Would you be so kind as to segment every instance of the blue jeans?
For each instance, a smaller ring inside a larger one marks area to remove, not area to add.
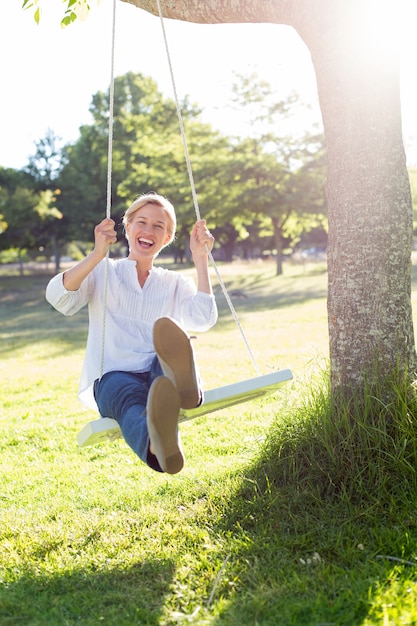
[[[94,394],[101,416],[114,418],[118,423],[124,439],[141,460],[154,470],[162,472],[162,470],[156,458],[149,450],[149,438],[146,419],[146,408],[148,393],[151,385],[155,378],[162,376],[163,372],[157,356],[152,363],[150,371],[141,373],[135,373],[119,371],[108,372],[94,382]]]

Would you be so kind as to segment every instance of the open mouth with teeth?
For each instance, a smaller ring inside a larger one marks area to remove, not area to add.
[[[154,245],[154,242],[152,240],[145,238],[141,237],[137,239],[139,246],[149,249],[150,248]]]

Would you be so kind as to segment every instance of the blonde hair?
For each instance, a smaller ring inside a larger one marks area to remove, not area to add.
[[[168,219],[168,233],[170,234],[170,238],[166,245],[168,245],[174,241],[176,229],[176,216],[174,207],[168,199],[158,194],[151,192],[152,193],[142,194],[136,198],[126,211],[123,217],[123,224],[126,231],[126,225],[133,220],[133,217],[139,209],[148,204],[152,204],[161,207],[167,215]]]

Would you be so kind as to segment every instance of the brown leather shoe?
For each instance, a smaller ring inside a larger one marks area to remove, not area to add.
[[[200,405],[202,400],[202,394],[200,390],[194,359],[193,349],[191,345],[190,338],[177,322],[171,318],[167,317],[162,317],[155,322],[153,330],[153,337],[155,349],[165,376],[169,378],[175,386],[180,397],[180,406],[184,409],[189,409],[194,408]]]
[[[172,382],[167,377],[158,377],[153,382],[150,388],[147,401],[147,424],[152,450],[157,459],[162,470],[170,474],[176,474],[182,470],[184,463],[184,457],[178,431],[178,420],[180,408],[180,400],[178,392]]]

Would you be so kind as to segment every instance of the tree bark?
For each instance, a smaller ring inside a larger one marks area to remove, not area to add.
[[[395,12],[399,5],[394,1],[376,5],[373,25],[364,18],[368,4],[365,0],[227,0],[163,0],[162,5],[164,17],[201,23],[268,22],[292,25],[309,48],[316,74],[327,148],[327,187],[329,220],[328,273],[328,315],[332,390],[361,391],[365,380],[387,382],[396,371],[414,376],[417,366],[411,304],[412,203],[402,137],[399,80],[399,61],[394,40],[387,46],[380,46],[384,32],[375,24],[385,10]],[[156,0],[124,0],[153,13],[157,13]]]
[[[393,41],[389,51],[381,38],[383,32],[369,33],[362,21],[363,1],[315,3],[327,6],[308,21],[298,21],[297,30],[310,50],[316,74],[327,148],[327,189],[329,214],[328,274],[328,315],[332,388],[361,388],[364,378],[382,381],[398,371],[415,374],[416,364],[411,298],[412,201],[402,137],[399,77],[399,58]],[[377,11],[385,11],[382,2]]]
[[[228,23],[263,23],[267,22],[271,23],[290,24],[294,9],[298,10],[294,5],[300,5],[307,1],[297,2],[290,0],[244,0],[160,0],[161,8],[164,17],[178,20],[205,24]],[[158,10],[156,0],[122,0],[157,16]]]

